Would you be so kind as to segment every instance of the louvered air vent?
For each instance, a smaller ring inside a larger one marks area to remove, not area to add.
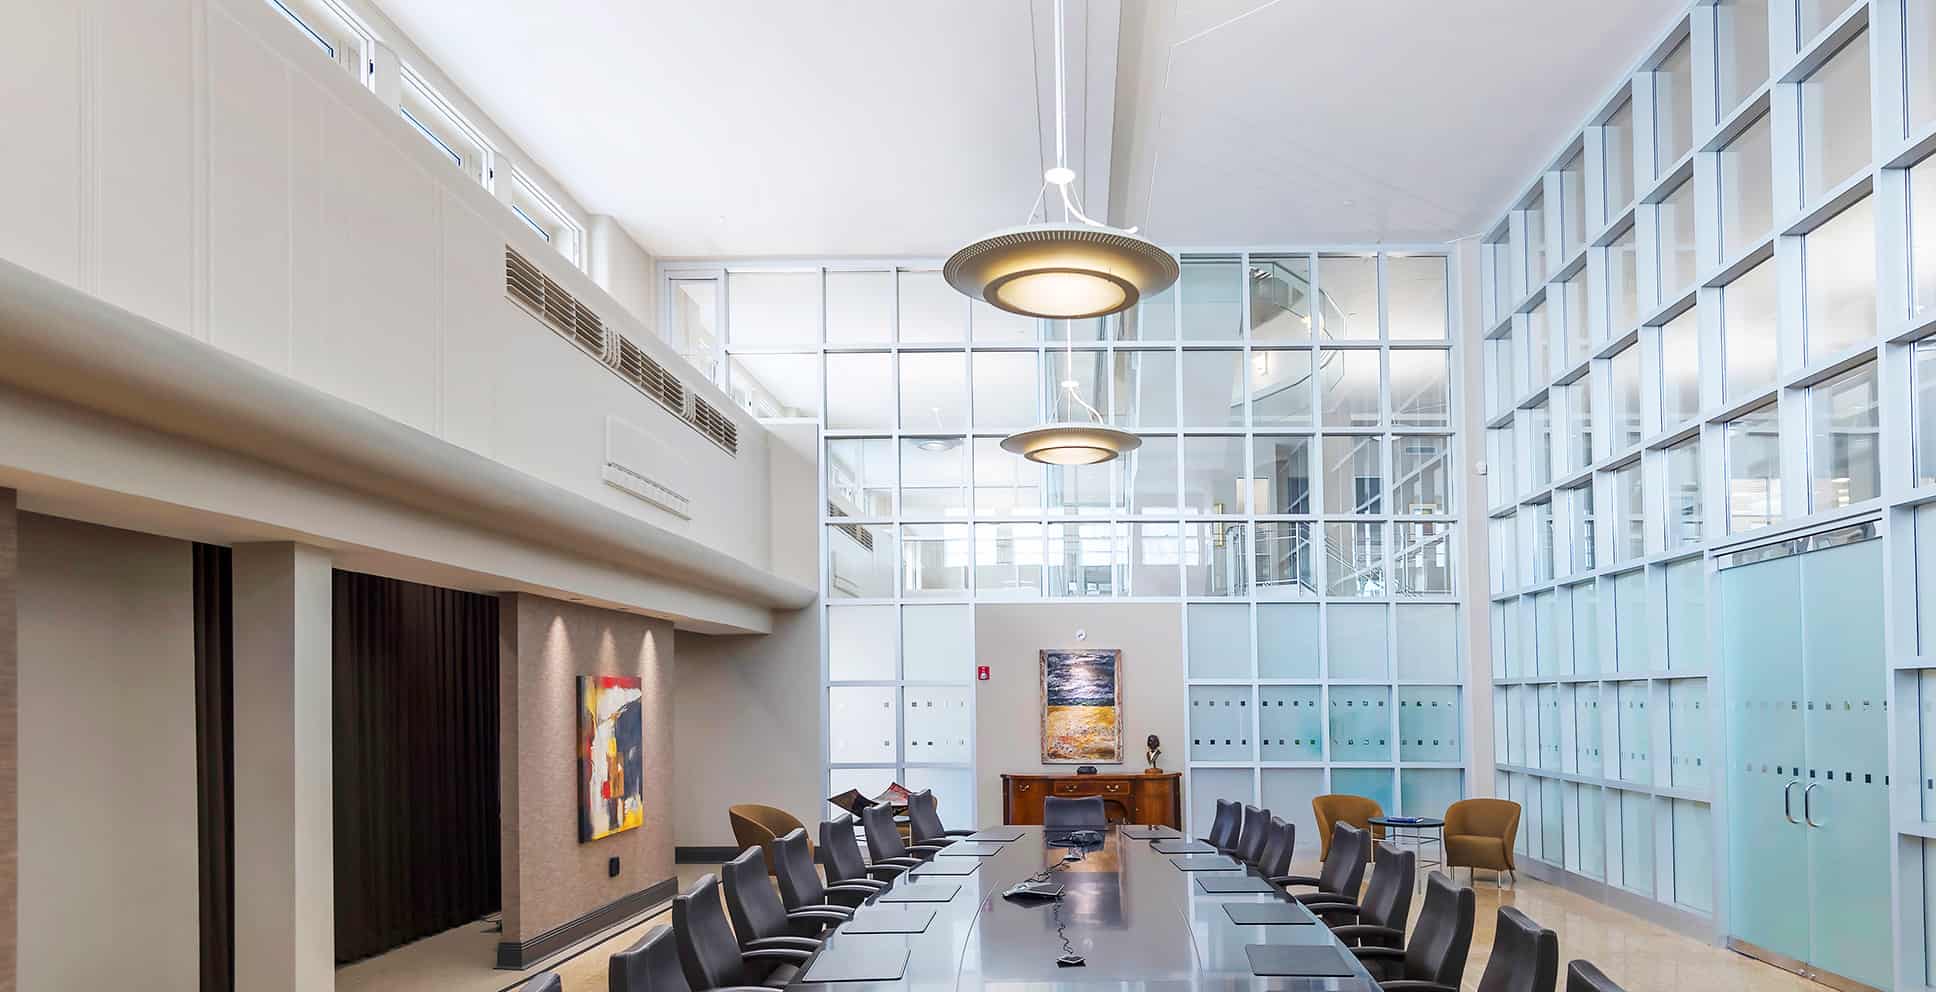
[[[725,449],[737,453],[737,429],[735,424],[708,403],[695,397],[692,402],[692,424],[703,434]]]
[[[872,551],[874,542],[871,532],[862,526],[853,524],[836,524],[833,528],[845,534],[866,550]],[[836,517],[846,516],[845,512],[830,501],[827,505],[827,512],[829,516]]]
[[[553,328],[558,334],[612,369],[618,375],[729,453],[737,454],[737,424],[712,404],[692,397],[688,406],[688,392],[680,379],[630,340],[609,333],[601,317],[583,304],[529,260],[507,245],[505,252],[507,296]],[[872,544],[865,531],[859,529],[855,539]]]
[[[685,417],[684,403],[685,395],[683,384],[661,365],[621,335],[618,339],[618,371],[621,377],[677,415]]]

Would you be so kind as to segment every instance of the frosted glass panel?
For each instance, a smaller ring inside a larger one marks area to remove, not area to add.
[[[1581,786],[1578,796],[1580,833],[1579,871],[1590,878],[1605,879],[1605,797],[1602,789],[1590,786]]]
[[[1652,747],[1650,719],[1647,710],[1649,687],[1646,681],[1618,683],[1616,697],[1618,706],[1619,760],[1618,777],[1623,780],[1644,784],[1652,784]]]
[[[1535,699],[1538,709],[1538,763],[1541,768],[1557,771],[1562,767],[1559,688],[1556,684],[1538,686]]]
[[[1570,586],[1575,672],[1582,675],[1600,673],[1600,641],[1601,627],[1599,614],[1597,585],[1592,581]]]
[[[893,605],[829,607],[827,615],[829,680],[834,682],[851,681],[883,681],[896,679],[896,649]]]
[[[1595,684],[1584,684],[1577,687],[1574,694],[1575,728],[1575,768],[1579,774],[1599,778],[1603,773],[1603,736],[1604,732],[1601,706],[1602,686]]]
[[[903,760],[918,763],[967,763],[973,760],[973,723],[972,702],[974,690],[971,686],[910,686],[903,690],[905,701],[904,727],[906,736]]]
[[[1654,891],[1654,842],[1651,798],[1638,793],[1620,792],[1621,843],[1622,859],[1622,886],[1648,896]]]
[[[1334,604],[1327,609],[1330,678],[1337,680],[1383,680],[1389,678],[1387,663],[1387,607],[1383,605],[1362,605]]]
[[[1921,818],[1926,821],[1936,821],[1936,669],[1926,669],[1917,673],[1920,753],[1921,758],[1920,793]]]
[[[929,604],[902,607],[902,651],[904,679],[908,681],[969,682],[975,676],[973,608],[966,604]]]
[[[895,708],[899,690],[891,686],[835,686],[829,688],[829,759],[834,763],[890,763],[898,760]]]
[[[1674,847],[1674,901],[1698,912],[1711,912],[1713,908],[1710,811],[1707,804],[1677,800],[1671,804],[1673,818],[1672,831]]]
[[[1235,679],[1250,677],[1250,607],[1243,605],[1221,605],[1193,604],[1187,608],[1189,676],[1194,679]]]
[[[1317,831],[1311,799],[1328,792],[1324,780],[1324,769],[1265,769],[1261,771],[1262,790],[1261,803],[1275,815],[1296,826],[1294,857],[1307,861],[1315,855]]]
[[[1563,783],[1557,779],[1541,778],[1540,783],[1540,802],[1538,806],[1538,825],[1541,837],[1541,857],[1552,863],[1563,863],[1564,848],[1563,833],[1564,811],[1564,794]]]
[[[1617,576],[1613,581],[1616,618],[1616,670],[1622,672],[1646,672],[1652,667],[1651,650],[1651,633],[1647,620],[1648,616],[1645,575],[1644,570],[1635,570]]]
[[[1261,686],[1259,690],[1259,721],[1260,757],[1263,761],[1317,762],[1322,760],[1323,717],[1321,707],[1321,689],[1316,686]]]
[[[1334,769],[1332,773],[1332,788],[1335,793],[1361,796],[1372,799],[1388,812],[1394,808],[1392,773],[1389,769]]]
[[[1669,564],[1665,570],[1667,625],[1667,667],[1675,671],[1708,671],[1707,633],[1706,566],[1703,559],[1696,558]]]
[[[1191,793],[1189,833],[1196,836],[1206,835],[1214,819],[1217,799],[1255,804],[1256,800],[1253,773],[1250,769],[1224,769],[1202,768],[1191,771]]]
[[[1396,617],[1397,646],[1396,659],[1398,680],[1406,682],[1435,681],[1451,682],[1460,681],[1457,607],[1450,605],[1399,605]]]
[[[931,790],[937,800],[937,812],[947,829],[973,829],[979,825],[974,813],[975,785],[972,770],[965,768],[923,768],[907,768],[903,782],[911,791]]]
[[[1250,702],[1252,690],[1247,686],[1193,686],[1188,689],[1190,746],[1189,755],[1191,761],[1243,761],[1252,759]]]
[[[1675,787],[1705,791],[1708,786],[1707,754],[1710,748],[1710,714],[1707,708],[1707,683],[1705,679],[1681,679],[1667,682],[1669,709],[1669,755],[1671,784]]]
[[[1458,769],[1431,769],[1408,768],[1400,770],[1400,814],[1410,816],[1443,817],[1445,810],[1454,802],[1463,797],[1462,771]]]
[[[1387,761],[1391,759],[1390,688],[1375,686],[1334,686],[1329,691],[1329,729],[1331,760],[1341,762]]]
[[[1398,688],[1400,759],[1407,762],[1459,762],[1462,758],[1460,691],[1456,686],[1415,686]]]
[[[1277,605],[1266,604],[1257,607],[1258,677],[1269,679],[1306,679],[1315,680],[1319,677],[1318,626],[1318,607],[1314,605]]]

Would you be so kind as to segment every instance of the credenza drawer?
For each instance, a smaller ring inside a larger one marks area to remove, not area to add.
[[[1060,796],[1125,796],[1131,792],[1129,784],[1121,781],[1075,781],[1065,780],[1052,783],[1053,794]]]

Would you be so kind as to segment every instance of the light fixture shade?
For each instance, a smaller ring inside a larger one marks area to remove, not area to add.
[[[1133,434],[1100,424],[1088,423],[1060,423],[1033,428],[1010,435],[1001,442],[1002,449],[1039,463],[1062,465],[1085,465],[1110,461],[1141,446],[1141,438]]]
[[[943,275],[956,290],[1008,312],[1047,319],[1082,319],[1120,312],[1174,284],[1180,272],[1176,258],[1145,239],[1112,228],[1079,224],[1033,224],[997,231],[957,251],[944,265]]]

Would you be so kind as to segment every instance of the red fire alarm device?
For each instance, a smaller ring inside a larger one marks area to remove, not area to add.
[[[978,667],[977,674],[978,681],[986,681],[990,680],[990,670],[989,666],[983,665]]]

